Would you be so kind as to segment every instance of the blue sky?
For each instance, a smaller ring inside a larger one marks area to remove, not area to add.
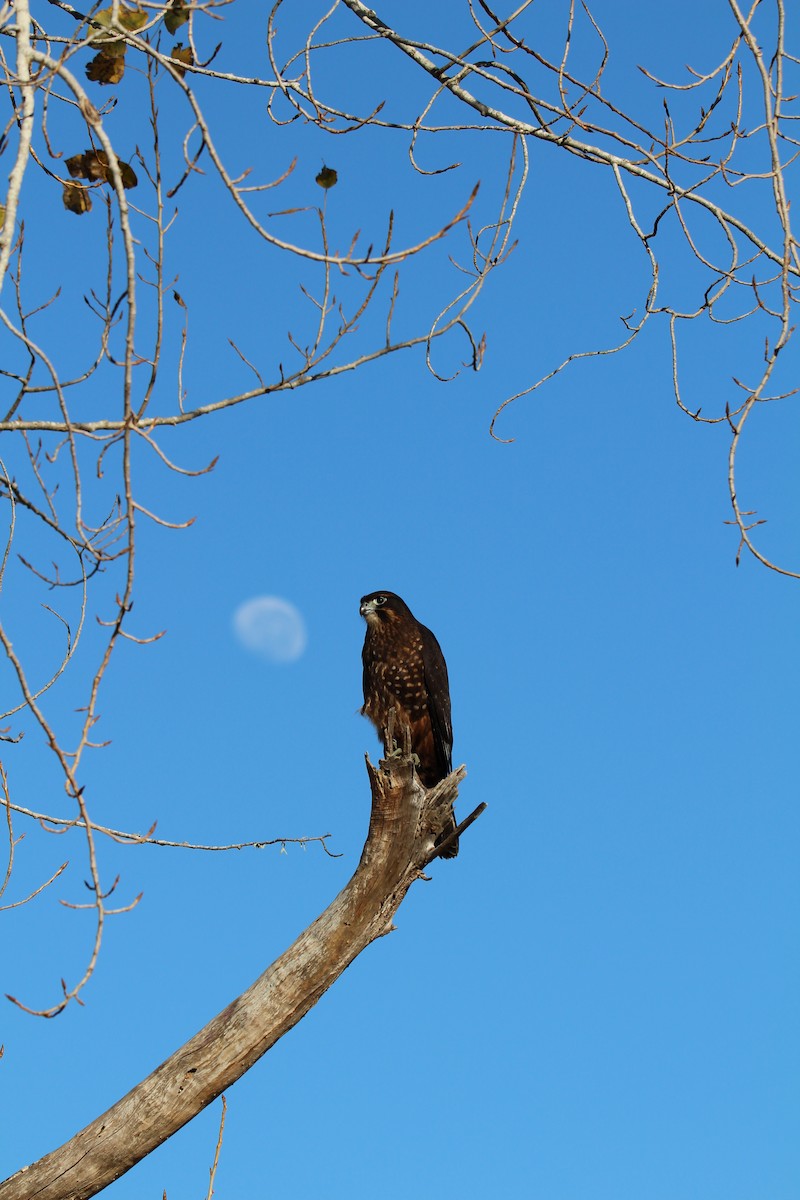
[[[794,1200],[800,1187],[798,991],[797,585],[744,558],[737,570],[726,483],[727,429],[694,425],[673,403],[666,325],[654,325],[623,355],[578,364],[503,415],[500,445],[487,432],[496,406],[577,349],[613,343],[622,314],[643,303],[649,282],[612,185],[594,168],[536,146],[513,256],[491,277],[472,315],[488,346],[482,370],[441,385],[413,351],[324,383],[269,397],[165,435],[165,450],[193,468],[220,454],[215,471],[194,481],[174,476],[142,453],[136,465],[143,496],[171,520],[197,519],[182,533],[141,524],[133,633],[168,632],[151,647],[124,646],[104,683],[100,733],[113,741],[87,761],[85,782],[99,820],[172,838],[216,842],[331,833],[332,860],[316,846],[223,854],[102,846],[104,878],[121,873],[120,903],[145,892],[133,913],[112,919],[86,1002],[45,1023],[7,1006],[2,1018],[4,1115],[0,1175],[50,1150],[109,1106],[248,985],[336,894],[356,866],[369,816],[364,751],[377,758],[375,731],[360,717],[361,594],[395,589],[439,638],[450,667],[456,762],[468,765],[459,812],[488,803],[455,862],[441,863],[406,898],[394,933],[366,950],[304,1021],[231,1090],[215,1195],[296,1197],[525,1196],[555,1200]],[[300,162],[279,207],[321,202],[313,179],[323,159],[340,172],[326,212],[340,246],[358,226],[376,244],[393,205],[399,244],[454,212],[480,177],[477,220],[488,220],[502,187],[502,139],[442,139],[424,152],[463,167],[429,180],[410,173],[404,135],[328,138],[309,126],[269,126],[260,93],[243,119],[224,124],[226,150],[277,175],[296,153]],[[297,284],[316,280],[207,209],[218,193],[210,179],[187,191],[169,255],[190,313],[186,381],[192,399],[214,399],[248,385],[227,336],[267,369],[290,354],[284,328],[304,318]],[[3,988],[29,1003],[52,1002],[61,976],[75,978],[90,941],[89,919],[57,903],[85,899],[80,843],[29,832],[18,851],[20,891],[69,856],[71,872],[35,904],[4,914]],[[796,402],[760,409],[742,456],[742,490],[768,519],[762,545],[797,569]],[[709,63],[729,40],[681,5],[673,26],[597,11],[615,47],[613,78],[622,100],[639,96],[638,61],[661,73],[686,61]],[[107,1192],[115,1200],[204,1196],[220,1117],[218,1102]],[[237,643],[231,622],[238,604],[258,594],[281,595],[302,613],[309,643],[295,663],[267,664]],[[686,335],[686,372],[692,392],[717,411],[762,334],[706,328]],[[102,209],[78,220],[30,184],[30,260],[42,273],[56,250],[77,263],[103,242]],[[397,321],[412,331],[454,286],[446,254],[466,255],[457,234],[406,272]],[[64,811],[42,737],[28,724],[25,740],[2,753],[19,803]],[[4,619],[44,672],[51,625],[19,571],[4,589]],[[388,57],[364,82],[375,97],[417,87],[411,66]],[[81,696],[66,677],[50,694],[48,711],[66,727]],[[245,27],[235,5],[219,38],[243,53],[264,15]],[[46,324],[50,348],[71,355],[82,334]],[[677,246],[664,287],[692,289]],[[69,276],[65,301],[80,306],[85,281]],[[76,679],[100,643],[89,627]],[[157,408],[174,405],[173,377],[166,372]],[[174,367],[179,334],[172,328],[164,353]],[[788,346],[786,375],[797,374],[797,349]],[[438,361],[452,366],[462,349],[451,344]],[[300,16],[286,10],[288,43]],[[435,20],[414,4],[407,18]],[[105,401],[98,383],[86,408]]]

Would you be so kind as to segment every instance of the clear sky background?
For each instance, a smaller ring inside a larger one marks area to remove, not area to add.
[[[800,1193],[800,1048],[797,584],[736,555],[726,484],[727,428],[694,425],[674,404],[666,324],[654,324],[627,353],[577,365],[503,414],[496,443],[487,432],[496,406],[576,350],[614,344],[622,315],[644,304],[649,279],[610,178],[550,148],[535,145],[513,256],[490,279],[471,317],[488,342],[484,368],[445,385],[427,373],[422,352],[407,352],[328,382],[256,401],[163,437],[165,450],[193,469],[220,455],[213,473],[190,481],[139,455],[141,495],[170,520],[197,519],[184,533],[141,524],[134,633],[169,632],[151,647],[124,646],[104,685],[100,734],[113,740],[87,764],[86,785],[98,818],[114,826],[209,843],[330,833],[334,860],[316,845],[221,854],[103,845],[104,877],[121,873],[120,904],[145,892],[134,912],[110,920],[98,969],[79,1006],[46,1023],[6,1005],[0,1013],[1,1176],[54,1148],[121,1096],[245,988],[333,898],[355,869],[368,824],[369,792],[362,754],[379,749],[361,706],[362,593],[395,589],[439,638],[450,668],[456,762],[468,766],[459,813],[488,802],[454,862],[437,863],[399,909],[396,932],[366,950],[313,1011],[230,1091],[217,1197],[535,1197],[539,1200],[795,1200]],[[458,159],[460,170],[421,179],[407,165],[408,134],[368,132],[334,139],[299,123],[280,130],[266,120],[264,92],[246,101],[232,88],[217,111],[221,143],[238,169],[254,161],[265,179],[300,159],[286,190],[264,198],[260,211],[321,203],[314,177],[324,160],[340,174],[326,201],[333,242],[344,249],[356,227],[377,246],[392,206],[400,245],[454,213],[480,178],[476,226],[496,211],[508,146],[500,135],[429,139],[419,153],[428,168]],[[318,287],[319,274],[249,239],[208,178],[185,192],[168,252],[190,315],[185,380],[192,403],[209,402],[248,385],[228,336],[268,373],[291,358],[286,325],[303,341],[311,327],[298,286]],[[19,893],[68,856],[74,868],[37,903],[3,914],[1,989],[33,1004],[53,1002],[61,975],[73,981],[91,942],[90,918],[57,903],[86,900],[80,844],[31,832],[19,848]],[[613,51],[609,80],[619,99],[657,113],[660,94],[644,95],[638,62],[659,76],[718,63],[734,36],[726,4],[596,6]],[[763,547],[798,569],[797,404],[790,401],[759,411],[742,458],[741,494],[766,518]],[[103,245],[102,207],[80,219],[60,209],[58,191],[29,186],[30,271],[68,264],[60,331],[47,325],[50,350],[73,353],[86,282],[76,269]],[[204,1197],[219,1123],[219,1101],[105,1193],[113,1200]],[[705,328],[686,339],[687,402],[719,414],[763,335]],[[238,642],[232,618],[245,600],[279,595],[302,614],[308,644],[293,662],[269,663]],[[361,48],[362,73],[321,72],[328,95],[369,97],[413,118],[425,89],[400,56]],[[459,285],[446,256],[468,256],[458,233],[415,263],[402,282],[397,325],[418,333]],[[40,734],[25,722],[26,739],[2,750],[17,799],[33,808],[64,809]],[[266,74],[262,5],[236,3],[213,33],[225,61]],[[7,581],[3,616],[32,655],[49,651],[47,624],[20,573]],[[445,7],[389,3],[384,18],[445,40]],[[62,722],[79,702],[66,676],[47,701]],[[137,123],[123,104],[108,125],[132,153]],[[289,49],[312,7],[292,4],[281,20]],[[556,38],[565,10],[553,0],[536,17]],[[187,117],[164,95],[165,128],[182,137]],[[459,362],[465,346],[456,340],[436,351],[442,374]],[[310,218],[276,218],[276,229],[314,238]],[[692,289],[677,246],[668,287]],[[157,409],[175,406],[174,374],[165,373]],[[164,354],[174,367],[180,335],[173,327]],[[785,370],[797,380],[797,349],[790,344]],[[364,324],[365,348],[386,311]],[[88,664],[99,642],[86,630]]]

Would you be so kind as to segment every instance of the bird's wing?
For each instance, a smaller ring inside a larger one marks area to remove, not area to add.
[[[434,634],[424,626],[420,626],[423,646],[423,659],[426,690],[430,717],[437,757],[444,776],[452,771],[452,745],[453,741],[448,673],[443,653]]]

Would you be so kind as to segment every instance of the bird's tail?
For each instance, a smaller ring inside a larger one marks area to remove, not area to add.
[[[443,830],[437,838],[435,842],[436,846],[440,845],[457,827],[454,813],[451,807],[448,821]],[[442,853],[441,858],[453,858],[458,855],[459,847],[459,839],[455,838]]]

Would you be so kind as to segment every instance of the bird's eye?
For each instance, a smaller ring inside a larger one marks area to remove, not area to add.
[[[387,601],[387,596],[381,594],[376,597],[376,605],[384,605]]]

